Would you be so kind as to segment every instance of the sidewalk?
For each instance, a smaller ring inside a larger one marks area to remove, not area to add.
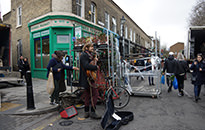
[[[27,110],[27,87],[26,85],[22,86],[8,86],[0,89],[1,101],[1,105],[0,114],[4,114],[21,115],[31,115],[47,113],[53,111],[57,110],[59,106],[57,105],[50,105],[50,99],[48,94],[46,91],[46,86],[47,80],[39,79],[35,79],[35,77],[32,81],[33,90],[34,102],[35,109],[31,110]]]

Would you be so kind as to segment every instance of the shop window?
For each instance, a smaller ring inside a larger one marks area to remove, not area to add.
[[[17,27],[22,25],[22,7],[20,5],[17,9]]]
[[[82,0],[76,0],[76,5],[77,15],[81,17],[82,17]]]
[[[40,45],[41,41],[40,43],[40,38],[36,38],[35,40],[34,38],[34,50],[35,64],[35,68],[41,68],[41,43]]]
[[[91,22],[96,23],[96,7],[95,3],[92,2],[91,5]]]
[[[42,52],[43,64],[43,68],[46,68],[49,62],[50,55],[49,46],[49,36],[44,36],[46,37],[42,37]]]

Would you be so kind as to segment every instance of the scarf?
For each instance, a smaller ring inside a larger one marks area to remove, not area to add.
[[[93,60],[94,57],[93,56],[90,52],[86,50],[85,53],[87,53],[89,57],[90,60]]]

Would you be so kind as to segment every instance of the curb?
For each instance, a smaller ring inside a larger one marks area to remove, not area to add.
[[[37,115],[44,114],[59,110],[60,106],[61,105],[56,105],[52,106],[44,108],[38,108],[31,110],[27,110],[27,107],[24,107],[18,110],[13,113],[5,113],[5,115],[19,115],[23,116],[26,115],[24,116],[28,115],[26,116],[31,115]]]

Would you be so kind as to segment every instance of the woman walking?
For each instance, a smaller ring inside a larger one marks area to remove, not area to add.
[[[48,73],[47,74],[47,78],[51,67],[52,69],[54,80],[54,84],[55,86],[54,91],[51,96],[51,100],[50,104],[52,105],[57,104],[59,104],[59,90],[61,79],[60,81],[63,72],[65,69],[72,70],[79,70],[79,68],[71,66],[67,66],[62,63],[62,60],[64,55],[62,51],[55,51],[53,55],[52,53],[52,57],[53,57],[49,62],[47,66]],[[55,104],[54,102],[55,99]]]
[[[197,54],[197,58],[192,64],[190,68],[192,70],[193,70],[192,76],[195,77],[196,77],[196,78],[195,82],[194,80],[192,80],[192,84],[194,84],[194,90],[195,98],[195,102],[198,102],[198,100],[202,99],[198,96],[200,96],[201,86],[203,84],[205,84],[205,61],[203,59],[202,54]]]
[[[175,72],[176,77],[178,82],[178,92],[179,90],[178,96],[184,96],[184,91],[183,93],[184,87],[184,79],[186,72],[188,69],[187,64],[182,53],[178,53],[177,57],[176,66],[177,64],[176,68],[177,68]]]

